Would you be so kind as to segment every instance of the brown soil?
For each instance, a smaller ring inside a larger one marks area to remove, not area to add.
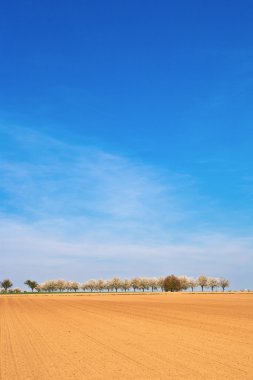
[[[253,294],[183,294],[132,295],[38,295],[0,296],[0,380],[33,379],[39,380],[60,379],[146,379],[230,379],[253,379]]]

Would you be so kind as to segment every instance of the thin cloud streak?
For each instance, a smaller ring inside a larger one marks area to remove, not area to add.
[[[185,218],[186,212],[180,212],[177,204],[176,189],[173,183],[169,185],[158,176],[154,169],[119,156],[113,155],[91,147],[77,147],[59,142],[40,135],[27,139],[26,134],[23,142],[18,137],[18,148],[22,147],[23,161],[5,160],[0,160],[1,188],[6,197],[5,201],[9,208],[12,202],[13,209],[17,209],[18,214],[25,216],[43,219],[62,217],[80,217],[87,216],[101,219],[106,218],[133,221],[147,219],[160,219],[159,224],[162,220],[172,219],[173,223],[178,219]],[[166,205],[166,214],[161,214]]]

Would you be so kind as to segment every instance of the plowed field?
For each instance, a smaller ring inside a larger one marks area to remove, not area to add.
[[[31,379],[45,380],[54,379],[177,379],[237,379],[253,379],[253,294],[184,294],[131,295],[14,295],[0,296],[0,380]]]

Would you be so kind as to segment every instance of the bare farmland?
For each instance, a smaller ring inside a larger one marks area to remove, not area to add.
[[[184,379],[253,379],[253,294],[192,294],[178,293],[176,294],[134,295],[10,295],[0,296],[0,380],[32,379]]]

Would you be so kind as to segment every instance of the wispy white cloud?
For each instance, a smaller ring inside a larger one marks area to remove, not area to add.
[[[1,158],[0,163],[0,172],[2,180],[0,186],[5,197],[5,205],[15,213],[25,218],[37,220],[48,219],[52,220],[57,219],[66,221],[75,220],[85,222],[95,222],[102,225],[120,222],[125,228],[127,223],[133,225],[138,222],[145,224],[158,222],[159,226],[170,221],[174,223],[181,219],[186,217],[186,211],[181,212],[176,193],[177,189],[172,181],[168,184],[154,169],[140,163],[133,162],[126,158],[111,154],[92,147],[80,147],[60,142],[42,135],[28,134],[16,130],[10,137],[13,149],[19,148],[18,158]]]

